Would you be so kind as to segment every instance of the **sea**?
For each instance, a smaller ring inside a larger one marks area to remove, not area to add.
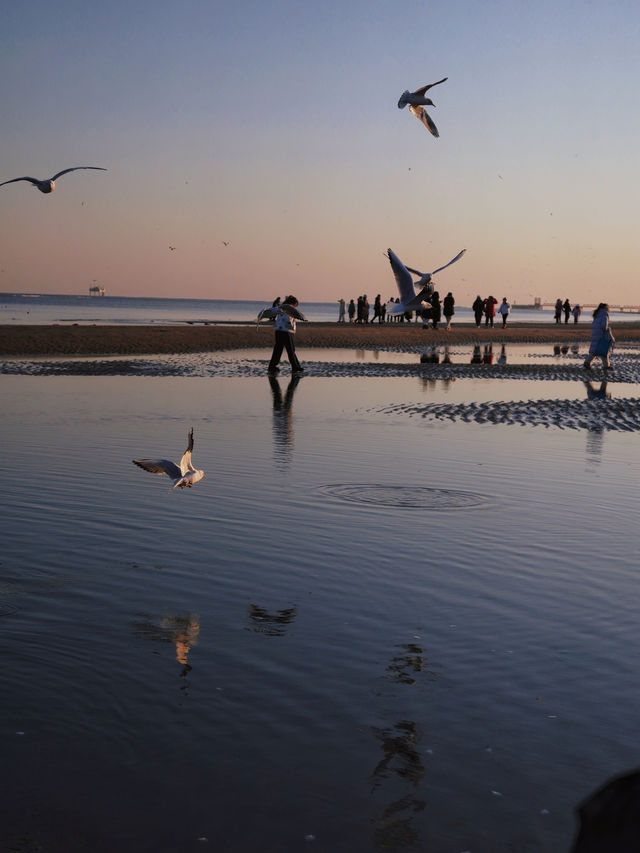
[[[425,364],[418,353],[300,351],[308,375],[267,377],[265,350],[129,359],[10,359],[0,369],[0,515],[1,746],[6,784],[0,802],[0,850],[15,853],[203,853],[291,853],[567,853],[578,828],[576,806],[605,781],[640,766],[637,710],[640,705],[638,433],[640,350],[616,348],[612,374],[583,374],[580,349],[520,346],[484,349],[431,347]],[[259,303],[43,297],[2,302],[6,322],[235,322],[253,319]],[[192,488],[172,491],[169,477],[141,470],[132,460],[180,460],[193,427],[193,462],[206,476]],[[311,317],[329,316],[330,305],[303,306]]]
[[[272,303],[243,300],[211,300],[72,295],[0,293],[0,324],[118,324],[253,323],[260,310]],[[338,303],[306,302],[299,307],[310,321],[321,322],[338,321]],[[553,309],[514,308],[510,314],[512,321],[543,323],[554,323]],[[611,323],[640,321],[640,314],[632,311],[611,311]],[[456,306],[455,322],[472,322],[473,313],[470,307]],[[581,322],[590,320],[590,311],[584,311]]]

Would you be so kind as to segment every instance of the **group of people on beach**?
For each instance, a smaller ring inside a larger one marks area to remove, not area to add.
[[[511,305],[504,296],[497,309],[498,301],[492,294],[484,299],[478,294],[472,305],[476,326],[479,328],[484,317],[486,327],[493,327],[496,313],[500,314],[502,318],[502,328],[505,328],[507,324],[507,319],[511,309]]]
[[[554,314],[555,324],[561,324],[562,320],[562,316],[564,313],[564,323],[568,325],[570,315],[572,315],[574,319],[574,324],[578,323],[582,310],[581,306],[576,302],[572,307],[568,298],[563,302],[561,298],[558,298],[555,303]]]
[[[294,340],[298,301],[294,295],[288,295],[282,303],[279,297],[271,304],[275,311],[275,342],[268,368],[269,376],[275,376],[279,370],[278,366],[283,350],[286,350],[294,375],[303,375],[304,369],[296,356]],[[615,340],[609,328],[609,305],[601,302],[594,311],[589,353],[584,362],[584,368],[590,370],[594,359],[600,356],[605,370],[611,369],[610,354]],[[431,304],[422,310],[423,328],[427,328],[430,320],[433,328],[437,329],[443,313],[447,324],[445,329],[450,329],[455,310],[455,300],[450,291],[441,304],[438,292],[434,291],[431,297]],[[476,327],[480,327],[484,315],[486,327],[492,327],[498,302],[492,295],[483,300],[479,294],[471,307],[474,312]],[[358,298],[358,318],[354,320],[357,309],[352,298],[348,310],[350,322],[369,323],[369,305],[366,294]],[[385,323],[386,307],[377,295],[374,302],[374,316],[372,322]],[[563,303],[559,299],[556,303],[556,323],[560,323],[559,316],[565,310],[565,324],[572,309],[568,300]],[[505,329],[511,305],[504,296],[496,312],[502,316]],[[345,322],[345,300],[339,299],[340,310],[338,322]],[[579,305],[573,305],[574,323],[578,322],[581,310]],[[558,315],[558,303],[562,311]]]
[[[351,299],[347,305],[343,298],[338,300],[338,323],[346,323],[347,315],[350,324],[358,324],[394,322],[411,322],[414,318],[414,312],[410,311],[400,314],[392,315],[387,313],[387,304],[394,303],[401,303],[399,297],[391,297],[388,303],[383,303],[379,294],[375,297],[373,305],[373,314],[371,318],[371,308],[366,293],[355,300]],[[451,322],[455,312],[455,299],[450,291],[441,301],[438,291],[433,291],[430,297],[430,303],[426,303],[423,308],[415,312],[415,323],[422,321],[423,328],[438,328],[444,315],[447,330],[451,328]]]

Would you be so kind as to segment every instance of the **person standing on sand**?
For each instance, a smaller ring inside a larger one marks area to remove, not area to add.
[[[485,326],[489,326],[493,328],[494,323],[495,309],[495,305],[497,304],[497,300],[491,295],[484,301]]]
[[[577,302],[573,307],[572,312],[574,320],[574,324],[577,324],[582,311],[581,307]]]
[[[480,327],[480,326],[484,312],[484,301],[480,295],[478,294],[472,306],[475,318],[476,327]]]
[[[338,300],[339,308],[339,312],[338,323],[345,323],[345,301],[342,297]]]
[[[585,369],[590,370],[593,359],[598,355],[602,360],[604,370],[610,369],[610,363],[609,354],[615,341],[609,327],[609,305],[601,302],[593,313],[593,318],[589,354],[585,360],[584,365]]]
[[[555,304],[555,311],[554,318],[556,324],[560,324],[563,307],[562,299],[558,298]]]
[[[443,313],[447,322],[446,330],[451,330],[451,320],[455,312],[454,308],[455,300],[451,292],[448,292],[443,301]]]
[[[506,298],[504,296],[502,302],[498,309],[498,313],[502,314],[502,328],[505,328],[507,324],[507,318],[511,307]]]
[[[356,312],[356,307],[353,299],[351,299],[349,303],[348,309],[349,323],[352,324],[354,323],[354,319]]]
[[[565,315],[564,324],[568,324],[571,311],[571,305],[567,297],[564,302],[562,307]]]
[[[438,291],[434,291],[431,296],[431,312],[432,326],[434,330],[438,328],[438,325],[441,320],[441,303]]]
[[[382,314],[381,297],[379,293],[375,298],[374,303],[374,310],[373,323],[377,318],[379,322],[382,322]]]
[[[279,307],[275,322],[275,342],[271,358],[268,367],[269,376],[275,376],[279,370],[278,365],[284,348],[286,349],[293,375],[302,375],[304,371],[296,355],[294,337],[296,330],[296,321],[295,316],[290,316],[282,306],[290,306],[295,309],[299,305],[296,296],[290,295],[285,298],[283,305]]]

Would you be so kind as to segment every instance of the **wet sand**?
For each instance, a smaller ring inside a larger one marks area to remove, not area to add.
[[[212,324],[208,325],[163,326],[113,325],[0,325],[0,356],[9,357],[75,355],[89,356],[108,355],[141,355],[209,352],[250,348],[270,348],[273,343],[273,329],[271,325]],[[425,329],[416,323],[352,325],[340,325],[329,323],[298,324],[296,339],[298,347],[351,348],[410,348],[426,344],[513,343],[584,343],[590,341],[590,323],[561,325],[514,323],[505,328],[476,328],[474,324],[456,324],[450,331]],[[640,341],[640,322],[631,322],[611,327],[618,343]]]

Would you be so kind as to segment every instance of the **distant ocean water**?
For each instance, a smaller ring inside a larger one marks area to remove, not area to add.
[[[143,324],[224,323],[253,322],[259,311],[270,303],[246,300],[212,300],[69,295],[0,293],[0,324],[54,324],[58,323],[105,324]],[[338,315],[337,302],[303,302],[300,307],[311,322],[336,322]],[[553,310],[513,309],[511,319],[515,321],[554,323]],[[611,321],[616,323],[640,320],[640,314],[611,312]],[[454,321],[469,322],[474,318],[470,308],[457,306]],[[586,309],[581,318],[581,323],[590,322],[590,311]]]

